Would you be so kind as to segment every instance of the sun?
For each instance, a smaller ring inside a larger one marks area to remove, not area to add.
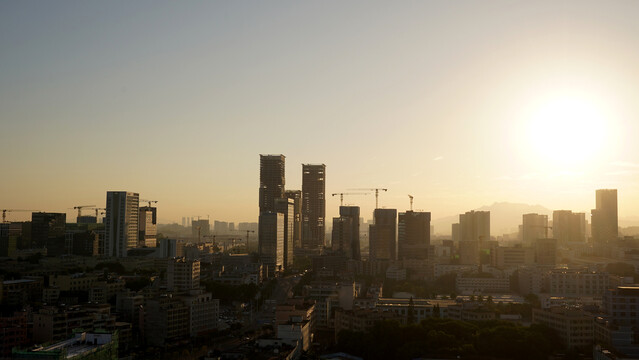
[[[560,96],[546,100],[537,106],[531,113],[528,123],[527,133],[529,142],[529,150],[533,152],[534,157],[540,157],[542,161],[569,169],[590,162],[602,156],[606,149],[608,141],[608,127],[600,106],[594,101],[585,97],[571,96]]]

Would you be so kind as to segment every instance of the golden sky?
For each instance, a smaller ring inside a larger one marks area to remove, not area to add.
[[[3,155],[0,208],[69,211],[69,221],[74,221],[73,205],[105,204],[107,189],[139,192],[141,197],[157,201],[160,222],[180,221],[183,216],[204,216],[227,221],[258,221],[259,153],[281,153],[287,156],[287,189],[301,188],[301,163],[327,164],[327,194],[351,188],[384,187],[390,190],[379,197],[381,206],[407,209],[409,193],[415,196],[415,206],[441,218],[498,201],[518,202],[587,212],[594,207],[595,188],[618,188],[620,217],[639,217],[639,154],[636,136],[639,132],[639,43],[639,1],[424,1],[376,2],[365,1],[187,2],[150,1],[93,3],[20,1],[0,3],[0,150]],[[374,196],[346,198],[345,203],[360,205],[366,218],[374,206]],[[339,199],[327,198],[327,217],[336,216]],[[17,212],[9,218],[17,221],[28,216]]]

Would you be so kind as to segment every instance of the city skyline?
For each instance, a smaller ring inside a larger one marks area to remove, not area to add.
[[[612,5],[594,1],[538,2],[531,4],[496,0],[486,7],[474,2],[389,4],[361,2],[296,4],[288,2],[250,7],[240,4],[203,3],[185,6],[169,3],[76,4],[62,1],[51,5],[9,1],[0,5],[1,54],[0,117],[3,121],[0,149],[6,156],[0,208],[66,212],[69,219],[74,218],[71,208],[80,204],[101,204],[105,191],[133,191],[158,202],[159,223],[178,222],[185,216],[200,216],[229,221],[257,221],[257,153],[280,153],[288,156],[287,189],[301,189],[301,163],[324,163],[327,167],[326,194],[364,187],[384,187],[390,190],[380,196],[380,206],[408,210],[408,194],[415,196],[415,209],[431,212],[434,220],[497,202],[508,201],[590,213],[593,190],[605,188],[619,189],[619,218],[639,218],[639,160],[632,134],[639,132],[638,107],[633,97],[639,83],[638,49],[626,46],[639,36],[634,16],[639,10],[637,2],[616,2]],[[345,200],[360,207],[362,216],[372,218],[374,198],[367,196]],[[326,220],[338,216],[339,198],[326,197]],[[27,213],[12,213],[11,220],[28,220]],[[116,144],[135,144],[134,150]]]

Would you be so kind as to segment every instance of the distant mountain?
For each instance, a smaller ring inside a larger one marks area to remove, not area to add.
[[[514,233],[518,231],[518,227],[522,222],[522,214],[535,213],[549,216],[550,221],[552,216],[552,211],[540,205],[534,205],[515,203],[501,202],[497,202],[491,205],[481,207],[473,210],[480,211],[490,211],[491,223],[491,236],[497,236],[508,233]],[[432,220],[434,226],[436,234],[450,234],[452,224],[459,222],[459,215]]]

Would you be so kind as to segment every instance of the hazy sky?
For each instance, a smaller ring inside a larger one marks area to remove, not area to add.
[[[385,187],[390,190],[380,196],[380,205],[404,210],[409,206],[407,194],[415,195],[415,208],[432,212],[437,219],[501,200],[585,211],[593,208],[596,188],[618,188],[620,217],[639,216],[639,66],[639,1],[267,1],[4,1],[0,1],[0,150],[2,157],[0,207],[69,212],[69,221],[74,221],[73,205],[105,204],[107,189],[139,192],[142,198],[158,200],[160,222],[181,221],[181,217],[199,215],[227,221],[258,221],[259,153],[286,154],[287,189],[301,188],[301,163],[327,164],[327,194],[362,187]],[[346,203],[361,205],[366,218],[374,206],[374,196],[347,197]],[[328,197],[327,218],[335,216],[340,200]],[[22,220],[29,214],[13,213],[9,219]]]

